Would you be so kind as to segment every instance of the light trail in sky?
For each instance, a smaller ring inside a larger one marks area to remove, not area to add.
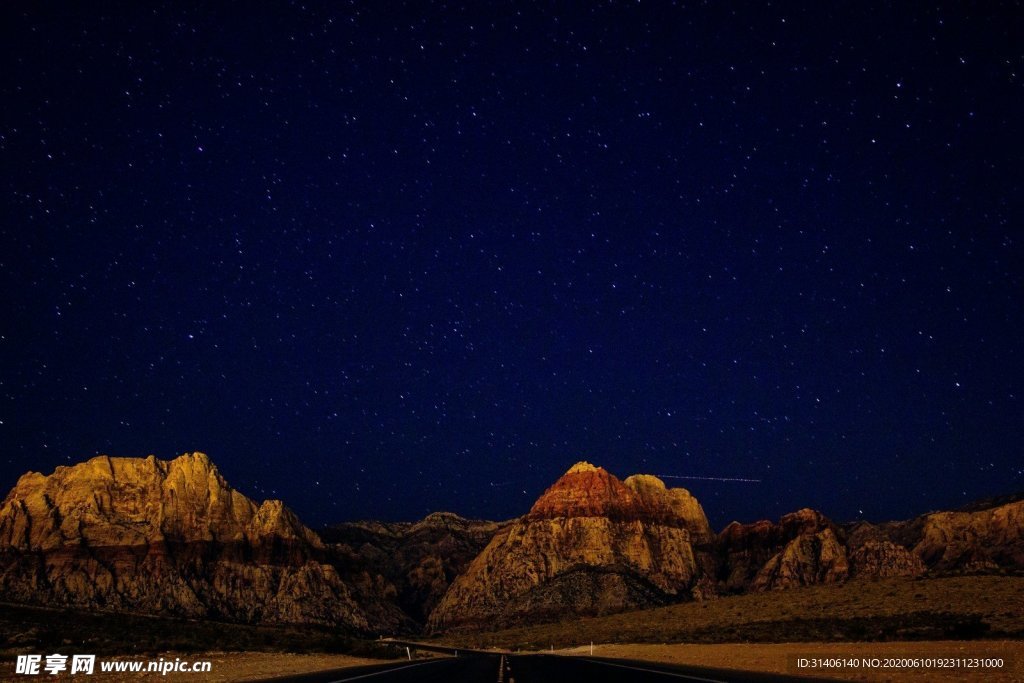
[[[735,482],[762,483],[761,479],[733,477],[716,477],[694,476],[670,475],[654,475],[660,478],[697,480],[712,481]]]

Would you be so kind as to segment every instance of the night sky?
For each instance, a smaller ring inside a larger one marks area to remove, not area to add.
[[[676,479],[702,500],[715,527],[812,506],[839,520],[898,518],[1024,488],[1024,234],[1024,10],[1019,3],[736,3],[643,3],[475,3],[221,4],[4,3],[0,79],[0,490],[27,470],[49,471],[99,454],[170,457],[191,449],[208,452],[231,484],[253,498],[281,497],[310,525],[360,518],[413,519],[438,509],[492,519],[518,515],[573,462],[585,458],[616,473],[760,479],[760,483]]]

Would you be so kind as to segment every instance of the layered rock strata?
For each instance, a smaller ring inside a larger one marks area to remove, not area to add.
[[[398,612],[365,592],[377,590],[369,576],[350,585],[325,558],[322,540],[278,500],[257,504],[229,486],[204,453],[189,453],[170,461],[100,456],[73,467],[59,467],[49,477],[35,472],[22,476],[0,506],[0,598],[11,601],[154,614],[227,619],[248,622],[294,622],[344,625],[359,630],[398,625],[402,618]]]
[[[711,539],[710,527],[698,502],[682,489],[668,490],[658,478],[647,476],[630,477],[624,483],[603,469],[584,462],[576,464],[538,499],[527,515],[499,532],[456,580],[430,616],[430,627],[434,629],[535,620],[571,614],[599,614],[666,603],[705,589],[701,581],[703,563],[694,545]]]

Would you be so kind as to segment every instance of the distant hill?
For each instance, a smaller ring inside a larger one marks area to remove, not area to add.
[[[956,509],[956,511],[965,512],[973,512],[986,510],[1006,505],[1024,500],[1024,491],[1008,494],[1000,496],[985,498],[974,501]]]

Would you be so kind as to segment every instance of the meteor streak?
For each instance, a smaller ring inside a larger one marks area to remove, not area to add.
[[[667,475],[655,475],[661,478],[698,480],[713,481],[738,482],[761,483],[761,479],[730,477],[717,477],[695,476]]]

